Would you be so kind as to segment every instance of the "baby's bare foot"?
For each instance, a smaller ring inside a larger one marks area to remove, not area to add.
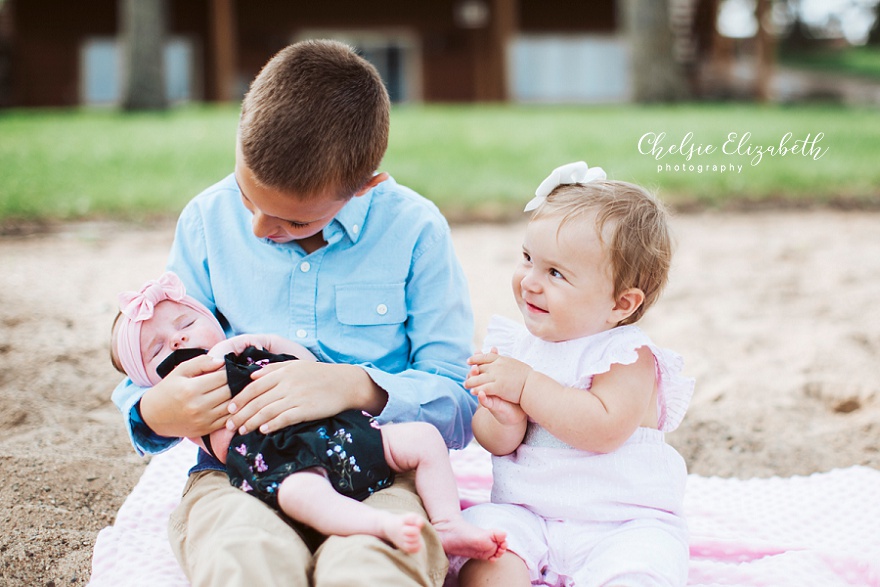
[[[420,516],[413,513],[402,515],[397,515],[391,514],[383,525],[384,527],[385,539],[401,550],[410,554],[418,552],[422,546],[421,535],[421,529],[424,523],[424,519]]]
[[[460,518],[449,521],[439,521],[433,524],[438,533],[442,544],[447,555],[457,555],[475,559],[494,561],[501,557],[507,550],[506,533],[495,530],[487,530],[473,525]]]

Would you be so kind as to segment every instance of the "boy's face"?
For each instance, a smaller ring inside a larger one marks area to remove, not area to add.
[[[329,224],[340,210],[347,204],[348,200],[341,200],[329,190],[324,194],[312,195],[305,200],[297,194],[291,194],[263,186],[256,179],[237,148],[236,156],[235,177],[242,195],[242,203],[253,214],[252,229],[256,238],[266,238],[277,243],[283,243],[315,237]]]
[[[154,386],[159,380],[156,370],[160,363],[176,349],[196,348],[209,349],[226,338],[216,323],[186,305],[166,300],[155,305],[153,317],[143,323],[140,334],[141,354],[146,371]]]

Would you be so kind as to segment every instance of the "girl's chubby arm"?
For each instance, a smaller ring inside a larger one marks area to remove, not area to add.
[[[487,360],[479,364],[480,374],[473,382],[489,396],[495,395],[511,402],[518,403],[525,413],[557,438],[578,449],[601,453],[612,452],[623,444],[639,426],[657,427],[655,380],[655,365],[653,355],[649,349],[643,347],[638,350],[638,361],[629,365],[614,364],[608,372],[594,376],[590,391],[567,387],[521,363],[514,365],[513,373],[499,373],[499,367],[511,366],[510,361]]]
[[[475,438],[481,446],[494,455],[503,456],[514,452],[522,442],[525,435],[527,423],[527,417],[520,407],[496,398],[489,397],[479,393],[480,404],[475,413],[472,420],[473,433]],[[491,408],[487,406],[494,401],[498,403]]]

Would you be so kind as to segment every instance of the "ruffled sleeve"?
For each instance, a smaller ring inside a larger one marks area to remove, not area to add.
[[[508,318],[497,315],[493,315],[490,319],[487,328],[487,334],[482,348],[483,352],[487,352],[493,347],[497,349],[499,354],[505,356],[512,356],[517,342],[526,331],[524,326]]]
[[[676,429],[682,421],[689,405],[694,391],[695,380],[682,374],[684,361],[681,356],[670,350],[657,347],[653,344],[649,346],[654,354],[658,372],[658,403],[660,410],[658,426],[661,431],[670,432]]]
[[[664,432],[669,432],[677,428],[682,421],[692,396],[694,387],[694,379],[683,376],[683,358],[675,352],[656,346],[642,330],[633,324],[615,328],[592,337],[578,370],[578,379],[575,387],[586,389],[590,387],[593,376],[608,372],[613,364],[630,365],[637,361],[639,348],[648,347],[654,356],[658,383],[658,428]]]

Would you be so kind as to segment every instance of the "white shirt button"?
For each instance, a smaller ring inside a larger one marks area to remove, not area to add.
[[[310,263],[308,262],[302,262],[300,266],[301,271],[304,272],[308,272],[310,269]]]
[[[384,304],[379,304],[376,309],[376,311],[379,315],[383,315],[387,314],[388,310],[387,306]]]
[[[360,229],[359,225],[355,224],[352,227],[352,231],[354,234],[358,234]]]
[[[308,335],[307,334],[306,330],[302,329],[300,329],[296,331],[296,336],[299,338],[304,338]]]

